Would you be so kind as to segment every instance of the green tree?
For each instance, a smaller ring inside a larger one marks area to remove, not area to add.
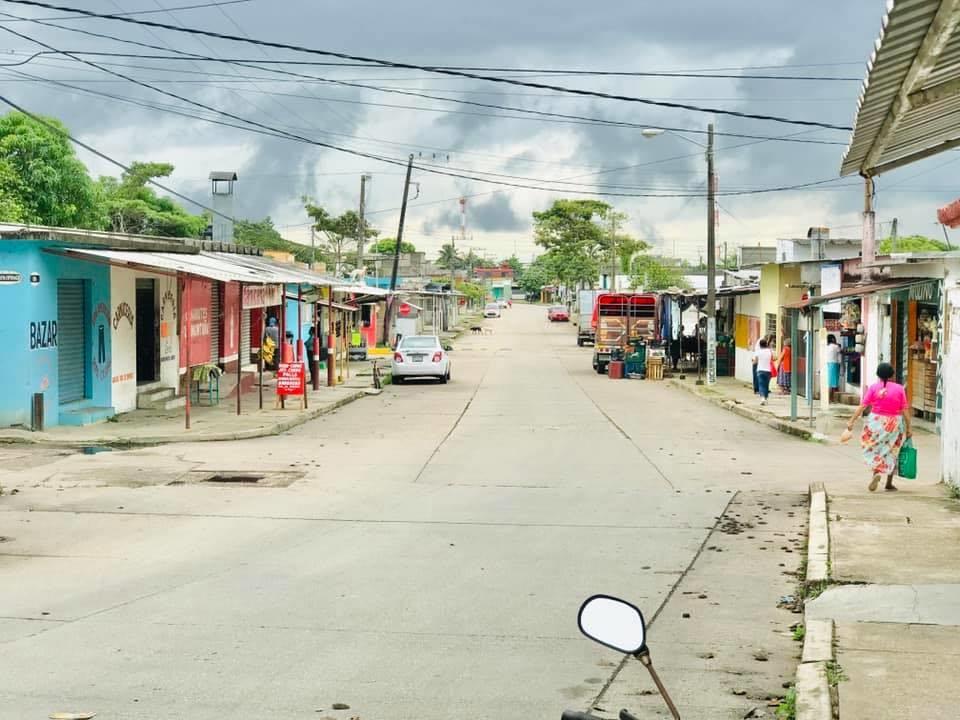
[[[147,185],[150,180],[171,175],[175,167],[169,163],[147,162],[135,162],[118,179],[111,177],[100,177],[99,188],[109,227],[118,232],[174,237],[199,237],[208,224],[207,217],[189,213],[169,198],[160,196]]]
[[[475,306],[483,304],[487,298],[487,291],[486,287],[480,284],[462,281],[455,282],[455,289],[465,294],[470,304]]]
[[[234,236],[237,244],[253,246],[265,250],[285,252],[293,254],[297,262],[310,263],[314,256],[313,248],[283,238],[275,227],[271,218],[267,217],[259,221],[237,220],[234,227]],[[325,262],[328,261],[321,248],[317,248],[315,255],[315,262]]]
[[[520,260],[514,255],[501,261],[501,265],[509,266],[513,271],[515,278],[519,278],[523,271],[523,266]]]
[[[553,257],[549,253],[545,253],[534,260],[522,273],[519,279],[519,284],[528,298],[534,298],[539,297],[541,289],[545,286],[554,284],[558,279],[557,271]]]
[[[345,260],[350,248],[356,248],[360,230],[360,222],[358,213],[350,209],[338,216],[333,216],[324,208],[316,204],[308,197],[302,197],[307,215],[314,220],[313,229],[321,233],[325,239],[332,261],[335,273],[340,274],[344,269]],[[365,241],[376,237],[380,232],[374,228],[365,224],[364,229],[364,237]],[[354,265],[356,261],[356,254],[355,249],[352,255]]]
[[[878,251],[881,254],[919,252],[939,252],[948,250],[947,245],[942,241],[919,235],[913,235],[897,238],[896,242],[890,237],[884,238],[879,242]]]
[[[393,254],[396,249],[396,238],[383,238],[376,242],[371,248],[371,252],[377,254]],[[417,251],[413,244],[402,240],[400,249],[401,253],[412,253]]]
[[[645,253],[643,253],[634,258],[631,273],[631,287],[647,292],[659,292],[674,287],[682,289],[689,287],[688,283],[684,280],[684,269],[673,261]]]
[[[594,200],[557,200],[547,211],[533,213],[536,243],[551,253],[558,275],[558,279],[568,286],[586,284],[592,287],[600,273],[601,263],[610,258],[612,244],[609,229],[603,225],[612,208],[605,202]]]
[[[451,270],[461,269],[464,265],[464,260],[456,249],[453,243],[446,243],[441,248],[437,261],[437,266]]]
[[[97,189],[86,168],[76,156],[68,137],[66,128],[56,119],[44,118],[45,125],[19,112],[10,112],[0,118],[0,161],[3,165],[0,175],[0,217],[43,225],[99,229],[105,226],[105,221]]]

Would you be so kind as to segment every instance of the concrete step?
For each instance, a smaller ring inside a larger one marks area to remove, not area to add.
[[[82,426],[96,423],[104,421],[116,415],[114,407],[108,407],[86,406],[88,407],[70,408],[61,408],[59,415],[59,425]]]
[[[174,388],[156,388],[145,392],[138,392],[137,399],[137,407],[140,409],[153,409],[166,407],[165,403],[177,397]]]
[[[186,407],[186,396],[180,396],[178,397],[173,397],[163,401],[152,407],[155,409],[169,410]]]
[[[160,379],[152,382],[140,384],[137,385],[137,394],[146,393],[155,390],[163,388],[163,383]]]

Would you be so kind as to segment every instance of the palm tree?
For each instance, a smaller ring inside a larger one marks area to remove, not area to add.
[[[438,266],[448,269],[458,269],[462,264],[462,259],[451,242],[442,246],[437,261]]]

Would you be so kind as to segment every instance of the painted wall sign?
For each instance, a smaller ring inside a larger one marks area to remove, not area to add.
[[[13,285],[21,283],[22,277],[18,271],[5,270],[0,270],[0,285]]]
[[[126,302],[121,302],[115,309],[113,317],[113,327],[116,331],[120,324],[121,320],[126,319],[129,323],[130,328],[133,328],[134,324],[134,314],[130,305]]]
[[[57,320],[31,322],[29,328],[30,333],[29,350],[53,348],[57,347]]]
[[[190,334],[189,358],[191,366],[210,362],[210,341],[212,317],[210,307],[212,286],[210,281],[195,279],[187,280],[189,284],[190,310],[181,312],[181,318],[182,324],[180,337],[181,341],[180,364],[182,368],[186,360],[186,337],[188,329]]]
[[[171,332],[171,321],[176,317],[176,299],[173,290],[169,288],[164,293],[161,302],[160,317],[161,321],[160,326],[160,335],[162,339],[170,338]]]
[[[111,376],[111,359],[107,347],[107,328],[110,324],[110,317],[109,308],[106,303],[100,302],[96,306],[91,317],[92,324],[95,330],[93,353],[93,371],[98,380],[104,381]]]
[[[222,358],[231,359],[238,355],[239,346],[238,341],[238,318],[239,304],[241,297],[239,283],[231,282],[224,284],[223,305],[223,319],[221,340]]]
[[[32,272],[29,277],[31,285],[38,285],[40,282],[40,277],[39,273]]]
[[[242,294],[243,304],[243,308],[258,308],[276,306],[282,304],[282,288],[278,285],[244,285]]]

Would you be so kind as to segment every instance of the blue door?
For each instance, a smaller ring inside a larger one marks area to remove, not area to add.
[[[86,370],[85,353],[86,341],[84,280],[58,280],[58,375],[60,404],[64,404],[84,399],[86,383]]]

